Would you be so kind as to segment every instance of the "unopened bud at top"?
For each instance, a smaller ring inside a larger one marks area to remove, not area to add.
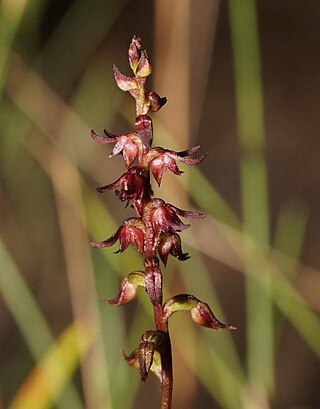
[[[134,35],[131,41],[128,52],[128,57],[130,66],[133,72],[136,74],[137,69],[141,55],[141,39],[138,37]]]

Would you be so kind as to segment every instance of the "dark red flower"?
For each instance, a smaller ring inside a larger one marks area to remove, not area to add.
[[[137,133],[133,132],[127,134],[116,136],[111,134],[105,130],[106,137],[101,136],[97,135],[92,129],[91,135],[94,140],[99,143],[104,144],[116,143],[109,157],[112,157],[121,153],[122,153],[124,160],[128,169],[132,165],[138,155],[142,143]]]
[[[203,155],[196,159],[188,158],[186,157],[193,154],[200,148],[200,146],[196,146],[188,150],[177,152],[159,147],[155,147],[148,152],[147,159],[149,167],[159,186],[160,186],[162,178],[166,170],[168,169],[175,174],[179,175],[183,173],[178,167],[176,162],[179,161],[186,164],[191,165],[195,165],[200,163],[204,159],[206,155]]]
[[[143,169],[136,167],[132,167],[113,183],[97,188],[97,191],[101,193],[112,190],[117,189],[116,192],[121,201],[134,200],[138,201],[141,200],[147,182],[146,175]]]
[[[140,253],[143,254],[144,244],[145,226],[142,220],[138,218],[133,217],[125,220],[123,224],[111,237],[104,241],[100,242],[90,242],[89,244],[94,247],[99,248],[111,247],[119,239],[120,246],[119,250],[115,252],[117,253],[122,252],[126,250],[129,245],[135,245]]]
[[[177,215],[188,218],[202,218],[206,216],[201,213],[186,211],[178,208],[168,203],[165,203],[162,199],[154,198],[151,203],[152,209],[150,215],[150,217],[153,229],[157,236],[160,236],[161,233],[170,233],[182,231],[190,226],[189,224],[185,224],[181,221]]]
[[[166,234],[162,237],[158,247],[158,252],[161,259],[164,264],[166,265],[169,254],[170,254],[182,261],[187,259],[190,258],[187,253],[183,253],[182,250],[181,245],[181,241],[180,236],[176,233],[172,233],[174,234]]]

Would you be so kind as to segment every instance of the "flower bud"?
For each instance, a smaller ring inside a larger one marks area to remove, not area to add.
[[[191,314],[193,321],[199,325],[209,328],[218,330],[223,329],[235,330],[238,329],[234,326],[224,324],[217,319],[207,304],[199,301],[196,307],[191,309]]]
[[[163,332],[159,331],[149,330],[144,333],[141,340],[138,348],[139,352],[138,351],[139,363],[139,367],[141,378],[143,382],[147,379],[150,369],[152,369],[152,365],[154,360],[155,352],[156,351],[158,352],[157,359],[158,362],[155,363],[156,368],[159,368],[159,351],[164,340]]]
[[[153,112],[157,112],[162,106],[166,104],[167,100],[167,98],[165,97],[160,97],[156,92],[152,91],[150,93],[149,91],[148,97],[150,106],[150,110]]]
[[[128,274],[128,277],[125,277],[121,282],[119,291],[117,295],[114,299],[105,301],[105,303],[115,306],[123,305],[128,303],[134,299],[136,295],[138,286],[145,286],[145,277],[143,272],[139,271]]]
[[[138,66],[141,55],[141,39],[138,37],[134,35],[132,39],[131,43],[129,47],[128,54],[129,63],[131,68],[135,74]]]
[[[166,265],[169,254],[173,255],[173,256],[178,258],[180,260],[186,260],[189,258],[188,253],[183,253],[182,250],[181,245],[181,241],[180,236],[176,233],[172,233],[174,234],[169,234],[163,235],[158,247],[158,252],[161,259],[164,264]]]
[[[207,303],[202,302],[192,295],[188,294],[181,294],[170,298],[165,302],[164,307],[164,314],[166,319],[170,318],[171,315],[178,311],[190,311],[192,319],[197,324],[209,328],[218,330],[223,329],[235,330],[237,327],[225,324],[224,324],[217,319],[213,313]]]

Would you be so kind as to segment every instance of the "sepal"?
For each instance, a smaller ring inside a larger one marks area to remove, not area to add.
[[[157,377],[160,381],[161,379],[161,373],[162,369],[161,362],[161,357],[160,353],[156,350],[154,350],[152,363],[150,368],[149,371],[153,372]],[[124,359],[125,359],[129,366],[132,366],[138,369],[140,369],[139,360],[139,347],[138,347],[129,355],[128,356],[122,351]]]
[[[114,78],[119,88],[124,91],[129,91],[138,90],[138,87],[137,80],[122,73],[116,65],[113,65]]]
[[[95,242],[95,241],[88,243],[92,246],[98,248],[103,248],[112,246],[118,239],[120,243],[120,249],[115,253],[119,253],[125,251],[129,245],[135,245],[137,248],[140,254],[142,254],[144,245],[145,226],[142,220],[138,218],[133,217],[125,220],[123,224],[111,237],[104,241],[100,242]]]
[[[147,379],[149,372],[152,367],[152,365],[154,358],[155,350],[159,353],[161,349],[161,345],[163,344],[164,340],[164,335],[161,331],[147,330],[143,335],[138,347],[139,351],[138,353],[139,361],[139,367],[141,379],[143,382]]]
[[[238,329],[235,326],[224,324],[217,319],[210,308],[207,304],[199,300],[192,295],[188,294],[181,294],[176,296],[169,298],[164,305],[164,314],[166,319],[169,319],[171,315],[178,311],[190,311],[193,321],[198,325],[217,330],[224,329],[234,330]]]

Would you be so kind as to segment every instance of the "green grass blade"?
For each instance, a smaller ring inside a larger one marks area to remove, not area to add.
[[[0,258],[1,262],[0,277],[0,291],[5,302],[15,320],[34,359],[37,361],[41,359],[45,353],[47,349],[54,341],[49,328],[31,292],[21,274],[9,254],[2,240],[0,238]],[[59,408],[64,409],[68,409],[71,407],[77,409],[83,409],[83,404],[75,388],[70,384],[58,404]]]
[[[22,386],[9,407],[9,409],[49,409],[58,398],[65,385],[72,376],[82,357],[88,350],[94,339],[94,334],[90,333],[87,328],[79,323],[73,323],[64,331],[54,344],[40,361]]]
[[[267,173],[264,155],[264,136],[263,97],[261,75],[256,4],[254,0],[246,0],[242,1],[230,0],[229,5],[230,26],[233,48],[238,127],[238,132],[241,151],[240,167],[244,228],[247,234],[262,248],[267,248],[269,244],[269,213],[268,206]],[[247,306],[247,358],[249,382],[253,384],[259,384],[271,393],[273,389],[274,379],[274,359],[273,310],[271,300],[252,279],[249,273],[246,284]],[[263,264],[257,257],[252,257],[245,267],[249,272],[264,275],[265,285],[272,286],[269,268],[263,270]],[[251,246],[247,245],[246,251],[250,251]]]

